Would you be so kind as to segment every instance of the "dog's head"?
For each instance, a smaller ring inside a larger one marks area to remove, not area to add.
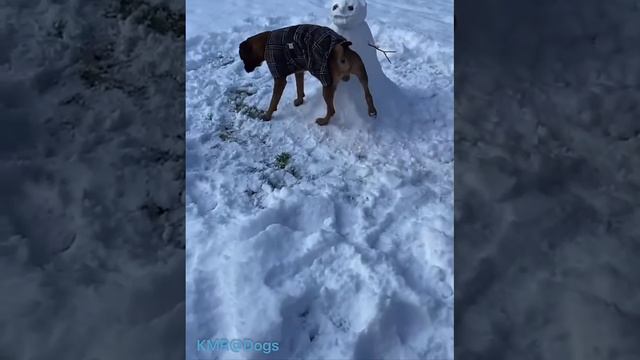
[[[240,43],[239,50],[239,55],[242,60],[244,64],[244,68],[247,73],[254,71],[260,65],[262,61],[257,55],[254,50],[249,41],[251,39],[248,39]]]
[[[244,68],[247,73],[253,72],[256,68],[260,66],[264,60],[264,52],[268,36],[268,32],[263,33],[251,37],[240,43],[239,48],[239,55],[244,64]]]

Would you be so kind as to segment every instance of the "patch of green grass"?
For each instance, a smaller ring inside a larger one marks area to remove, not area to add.
[[[246,115],[251,118],[256,119],[260,118],[264,115],[264,111],[252,105],[248,105],[244,102],[244,98],[237,97],[232,102],[233,110],[237,113]]]
[[[237,113],[246,115],[251,118],[256,119],[260,119],[264,115],[264,111],[252,105],[249,105],[244,102],[246,98],[255,94],[257,90],[250,88],[240,88],[236,89],[230,89],[227,94],[229,102],[231,106],[233,111]]]
[[[292,157],[288,152],[283,152],[278,155],[275,160],[275,165],[280,169],[285,169],[290,162]]]
[[[226,132],[222,132],[219,134],[219,138],[223,141],[229,141],[232,137],[230,133]]]
[[[238,107],[236,107],[236,112],[247,115],[249,117],[255,119],[261,119],[265,112],[257,107],[244,104],[240,104],[242,105]]]
[[[235,133],[236,130],[233,128],[232,124],[226,123],[222,123],[224,124],[218,124],[216,133],[217,137],[224,142],[234,141]]]

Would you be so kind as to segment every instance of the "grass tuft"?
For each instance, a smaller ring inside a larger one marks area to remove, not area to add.
[[[280,169],[285,169],[290,162],[292,157],[290,156],[292,155],[286,152],[283,152],[278,155],[275,160],[275,165]]]

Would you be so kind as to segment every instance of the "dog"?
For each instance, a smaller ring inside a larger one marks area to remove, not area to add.
[[[275,112],[287,83],[286,77],[291,74],[295,74],[297,97],[294,101],[294,106],[301,106],[304,101],[304,72],[308,71],[322,83],[323,89],[322,93],[326,104],[326,116],[316,119],[317,124],[322,126],[327,125],[336,111],[334,107],[334,96],[339,80],[348,81],[351,75],[356,75],[364,91],[364,95],[370,117],[376,117],[377,113],[369,87],[367,73],[363,62],[358,54],[349,47],[352,43],[329,28],[316,25],[302,24],[260,33],[246,39],[239,46],[239,56],[243,62],[245,71],[249,74],[266,61],[274,81],[272,97],[268,108],[262,118],[266,121],[270,120]]]

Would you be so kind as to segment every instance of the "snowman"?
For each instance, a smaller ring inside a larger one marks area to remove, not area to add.
[[[366,21],[367,11],[367,5],[366,0],[331,0],[330,5],[330,15],[332,22],[331,28],[339,34],[352,42],[351,48],[358,53],[365,65],[374,102],[378,108],[379,118],[394,111],[401,100],[401,91],[384,73],[377,55],[377,50],[369,45],[376,45],[370,28]],[[335,98],[336,107],[345,108],[351,108],[360,115],[366,115],[366,107],[364,103],[362,90],[357,83],[357,79],[353,78],[346,83],[338,86]]]

